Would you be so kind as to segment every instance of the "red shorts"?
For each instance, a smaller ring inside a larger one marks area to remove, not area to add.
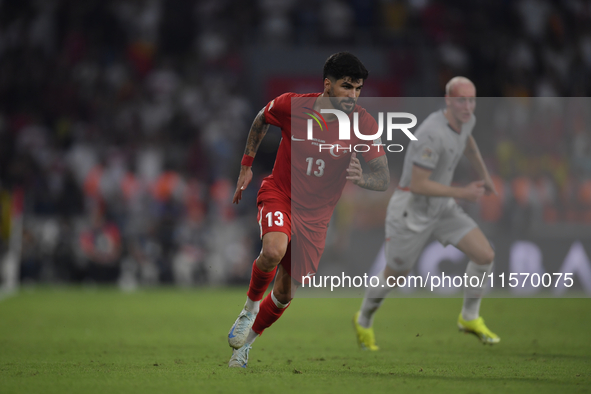
[[[273,181],[264,180],[258,193],[257,198],[257,205],[258,209],[257,220],[259,224],[261,240],[266,233],[273,232],[283,232],[291,239],[292,230],[291,215],[291,200],[282,193],[277,190]]]
[[[270,232],[284,232],[288,237],[289,241],[286,253],[280,263],[283,267],[295,281],[302,283],[302,277],[314,275],[317,271],[321,256],[324,250],[327,230],[327,226],[322,227],[315,231],[304,225],[301,218],[296,214],[292,216],[291,200],[282,193],[278,191],[273,181],[265,179],[260,189],[257,198],[258,213],[257,218],[259,224],[261,237]]]

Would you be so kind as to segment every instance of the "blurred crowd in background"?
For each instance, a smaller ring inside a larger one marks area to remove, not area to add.
[[[279,133],[267,137],[255,162],[255,180],[239,206],[230,205],[248,128],[257,111],[273,97],[263,97],[249,82],[248,59],[259,48],[326,48],[326,57],[339,50],[360,48],[385,53],[399,82],[398,96],[442,96],[445,83],[456,74],[472,78],[480,96],[517,98],[494,118],[494,130],[480,147],[501,195],[484,199],[475,211],[479,220],[523,232],[533,223],[591,223],[591,122],[589,116],[591,89],[591,0],[505,0],[374,0],[0,0],[0,196],[3,206],[0,258],[8,247],[9,207],[22,195],[24,222],[22,241],[21,272],[22,279],[69,281],[115,281],[130,288],[139,284],[174,283],[188,286],[200,283],[242,283],[249,278],[251,263],[259,248],[255,201],[259,182],[272,168]],[[369,221],[368,225],[383,226],[383,215],[354,209],[357,190],[348,186],[336,222]],[[527,118],[528,97],[548,97],[548,109],[538,112],[535,122]],[[398,178],[401,160],[391,160],[391,173]],[[579,97],[578,101],[553,103],[552,97]],[[309,77],[317,78],[321,90],[321,63]],[[376,197],[384,208],[391,193]],[[456,180],[461,183],[474,176],[466,172]]]

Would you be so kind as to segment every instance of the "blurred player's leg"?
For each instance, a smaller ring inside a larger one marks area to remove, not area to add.
[[[466,287],[464,293],[464,298],[462,310],[458,320],[458,327],[463,331],[474,334],[484,343],[494,344],[499,342],[500,338],[494,333],[487,328],[479,314],[480,305],[484,291],[488,282],[488,277],[480,287]],[[494,257],[494,252],[489,242],[482,232],[479,228],[475,228],[470,231],[458,242],[457,247],[469,257],[470,261],[467,266],[466,273],[468,277],[476,276],[477,278],[487,277],[492,270]]]
[[[277,266],[285,254],[288,244],[288,238],[286,234],[281,232],[269,232],[263,236],[263,245],[261,253],[253,264],[253,268],[245,305],[228,334],[228,342],[230,346],[236,349],[240,348],[245,344],[249,332],[255,320],[260,308],[260,304],[264,294],[275,275]]]
[[[353,322],[357,337],[358,345],[364,350],[375,351],[380,349],[375,343],[375,335],[372,327],[374,314],[381,305],[384,299],[390,290],[390,289],[385,283],[385,281],[387,266],[386,269],[377,275],[380,282],[377,287],[369,287],[367,290],[360,309],[354,316]]]
[[[432,230],[429,228],[422,232],[418,233],[408,229],[406,225],[395,216],[386,221],[386,240],[385,247],[386,267],[378,276],[380,283],[375,287],[368,287],[359,312],[355,315],[354,326],[360,347],[365,350],[378,350],[375,341],[375,336],[372,328],[374,315],[389,292],[394,286],[398,277],[407,275],[411,270]]]
[[[468,287],[464,288],[464,297],[462,311],[462,315],[465,320],[471,320],[476,319],[479,315],[479,311],[483,293],[485,286],[476,288]],[[468,277],[477,276],[480,280],[483,276],[486,277],[491,272],[493,263],[483,265],[479,265],[470,260],[465,271]],[[484,281],[488,280],[488,278]]]
[[[401,272],[395,271],[387,265],[384,270],[377,275],[379,282],[378,286],[374,287],[368,287],[360,309],[354,317],[353,322],[357,337],[358,343],[361,349],[375,351],[380,349],[375,343],[375,335],[372,327],[375,312],[379,309],[388,293],[393,289],[397,277],[407,275],[408,271]],[[390,285],[385,281],[389,278]]]
[[[387,267],[381,272],[377,276],[380,282],[377,287],[368,287],[367,289],[358,315],[357,322],[361,327],[366,329],[371,327],[373,323],[373,315],[381,305],[385,297],[389,293],[390,289],[385,282],[385,278],[389,275],[386,273]]]

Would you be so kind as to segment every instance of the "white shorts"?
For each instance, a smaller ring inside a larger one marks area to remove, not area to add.
[[[431,235],[445,246],[449,244],[456,246],[467,233],[478,226],[475,221],[466,214],[452,198],[435,218],[422,227],[420,231],[413,230],[409,226],[409,220],[412,214],[405,205],[401,206],[402,199],[393,197],[388,207],[385,228],[386,237],[385,248],[386,264],[395,271],[402,272],[411,270],[429,239]]]

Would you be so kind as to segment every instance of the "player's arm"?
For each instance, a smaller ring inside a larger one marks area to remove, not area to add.
[[[384,191],[388,189],[390,177],[387,159],[385,155],[372,159],[367,163],[370,170],[368,173],[363,173],[359,160],[353,152],[349,166],[347,169],[348,174],[347,179],[352,181],[355,184],[366,189],[378,191]]]
[[[269,125],[266,121],[264,113],[265,109],[264,107],[256,116],[250,129],[244,153],[244,155],[254,158],[262,140],[268,131]],[[236,189],[233,199],[233,203],[238,204],[242,197],[242,191],[245,190],[248,185],[251,181],[253,176],[251,168],[251,165],[246,165],[242,164],[241,167]]]
[[[434,197],[450,197],[470,200],[471,201],[475,201],[484,194],[484,181],[479,181],[473,182],[464,187],[459,187],[447,186],[429,179],[432,172],[432,170],[424,168],[415,164],[413,166],[411,178],[410,189],[411,193]]]
[[[471,164],[478,174],[480,178],[484,180],[484,187],[488,195],[492,193],[497,194],[494,184],[491,178],[485,165],[478,147],[474,138],[470,135],[468,138],[464,154],[467,157]]]

